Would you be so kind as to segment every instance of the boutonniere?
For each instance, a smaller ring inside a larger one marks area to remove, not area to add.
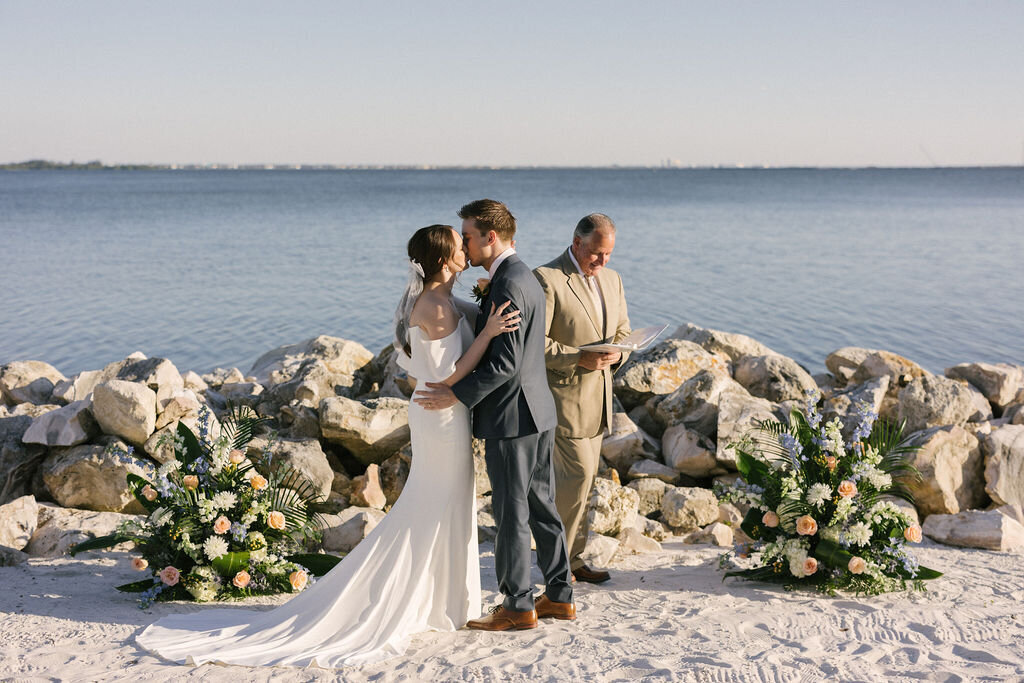
[[[477,302],[477,303],[482,305],[484,299],[488,296],[490,287],[490,280],[486,278],[480,278],[475,286],[472,288],[471,293]]]

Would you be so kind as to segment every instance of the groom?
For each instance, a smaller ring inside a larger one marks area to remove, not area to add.
[[[444,409],[460,401],[473,411],[473,435],[485,440],[485,458],[493,489],[492,500],[497,529],[495,562],[499,588],[504,600],[487,617],[467,623],[468,628],[498,631],[536,628],[539,616],[575,620],[567,544],[562,523],[556,508],[552,455],[557,417],[545,370],[545,295],[532,271],[516,255],[512,244],[517,224],[505,204],[488,198],[466,204],[458,213],[462,223],[464,249],[471,264],[489,269],[490,285],[480,306],[484,313],[491,305],[511,301],[510,309],[521,311],[520,329],[494,338],[476,369],[452,387],[430,382],[415,400],[428,409]],[[531,574],[530,531],[536,541],[538,562],[546,581],[546,593],[534,602]],[[482,329],[487,315],[477,316],[477,334]]]

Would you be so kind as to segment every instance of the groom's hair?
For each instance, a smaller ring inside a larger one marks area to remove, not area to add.
[[[504,203],[490,199],[480,199],[465,205],[459,210],[458,215],[463,220],[474,219],[482,236],[493,229],[503,242],[511,243],[516,231],[516,223],[515,218]]]

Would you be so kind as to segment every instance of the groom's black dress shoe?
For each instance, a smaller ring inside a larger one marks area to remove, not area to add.
[[[535,608],[538,618],[553,618],[563,620],[576,620],[576,610],[574,602],[556,602],[549,599],[546,595],[541,595],[535,602]]]
[[[598,584],[610,580],[610,575],[607,571],[590,569],[587,565],[582,565],[578,568],[571,571],[576,581]]]
[[[532,629],[538,627],[538,615],[536,610],[522,611],[508,610],[500,605],[492,609],[489,615],[480,619],[470,621],[465,625],[471,629],[490,631],[499,631]]]

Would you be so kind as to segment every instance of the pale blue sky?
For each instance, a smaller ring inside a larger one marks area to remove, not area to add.
[[[844,165],[1021,164],[1024,145],[1024,2],[621,2],[137,2],[0,2],[0,162],[34,158],[152,163],[328,163],[339,164],[656,165],[666,157],[688,164]]]

